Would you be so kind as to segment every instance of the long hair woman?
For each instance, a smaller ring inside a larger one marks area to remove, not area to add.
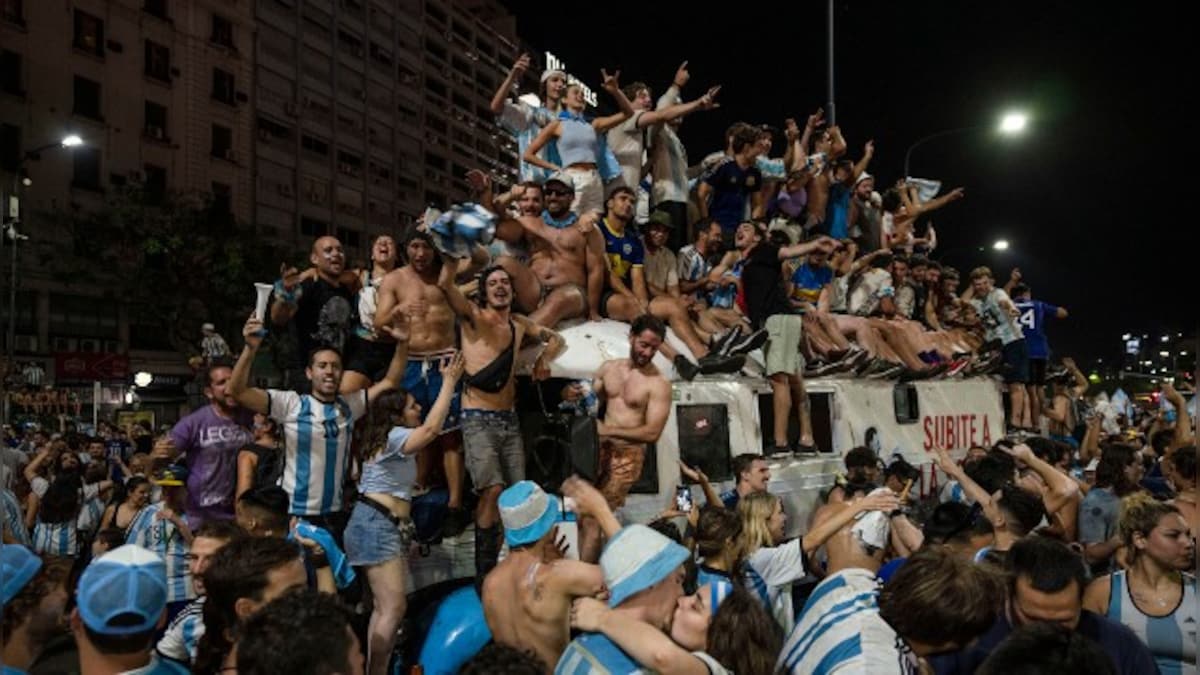
[[[1128,568],[1097,579],[1088,586],[1084,596],[1084,608],[1130,627],[1153,653],[1160,672],[1166,675],[1196,672],[1196,646],[1194,635],[1197,616],[1196,578],[1186,571],[1192,568],[1194,542],[1187,521],[1176,506],[1158,501],[1146,493],[1137,492],[1122,499],[1119,532],[1128,553]]]
[[[152,485],[148,479],[142,476],[133,476],[125,484],[123,490],[119,489],[114,501],[105,510],[101,518],[101,529],[113,528],[127,533],[130,525],[140,512],[151,503]]]
[[[743,522],[736,512],[712,505],[707,505],[701,509],[696,527],[695,538],[696,553],[699,560],[697,586],[711,584],[716,590],[718,597],[725,598],[737,584],[733,581],[740,578]]]
[[[414,530],[410,515],[411,491],[416,478],[415,454],[437,438],[448,414],[456,386],[463,372],[461,352],[441,366],[442,388],[422,424],[422,409],[412,396],[401,390],[394,390],[374,399],[369,414],[369,426],[363,442],[362,469],[358,487],[359,495],[345,532],[346,553],[352,566],[365,567],[374,602],[368,630],[367,671],[370,675],[385,675],[394,646],[397,630],[406,608],[405,583],[405,559]]]

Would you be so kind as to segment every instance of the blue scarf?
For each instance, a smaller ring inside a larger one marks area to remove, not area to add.
[[[556,219],[550,215],[548,211],[544,210],[541,215],[542,220],[548,225],[556,229],[565,229],[574,225],[578,221],[578,216],[573,212],[569,212],[565,218],[561,219]]]

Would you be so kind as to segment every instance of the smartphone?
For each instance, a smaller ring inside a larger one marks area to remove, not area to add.
[[[692,495],[689,487],[681,485],[677,487],[675,499],[676,509],[683,513],[689,513],[693,510],[694,506]]]

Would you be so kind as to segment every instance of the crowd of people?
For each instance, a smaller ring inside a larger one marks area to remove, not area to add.
[[[1087,407],[1087,381],[1069,359],[1052,369],[1043,324],[1067,311],[1033,299],[1015,270],[1002,290],[986,267],[961,275],[931,258],[937,232],[920,217],[964,196],[958,189],[939,197],[903,179],[880,195],[869,173],[873,142],[853,162],[841,130],[816,113],[781,130],[743,123],[731,126],[719,150],[692,168],[676,130],[687,115],[714,108],[719,86],[685,103],[686,63],[655,105],[649,86],[602,73],[618,112],[591,118],[580,87],[559,70],[543,73],[537,104],[509,97],[530,62],[522,56],[496,94],[492,109],[520,141],[521,181],[502,192],[483,172],[471,172],[477,205],[460,210],[495,231],[490,246],[472,245],[429,222],[373,241],[369,261],[352,269],[336,237],[317,238],[304,271],[284,264],[268,309],[246,319],[238,355],[206,324],[202,364],[205,404],[159,435],[141,433],[136,444],[109,426],[95,436],[12,432],[2,449],[3,672],[389,673],[412,585],[406,558],[419,547],[472,530],[478,614],[458,617],[487,627],[492,645],[451,654],[465,673],[825,673],[1196,672],[1194,542],[1197,525],[1194,428],[1181,395],[1164,386],[1177,416],[1122,420],[1111,430]],[[834,373],[848,377],[916,379],[998,375],[1007,387],[1009,435],[991,448],[971,448],[960,462],[938,447],[931,458],[951,481],[927,504],[912,496],[916,468],[862,446],[845,454],[846,473],[807,520],[803,537],[788,539],[783,501],[769,490],[772,458],[816,451],[804,378]],[[771,385],[775,415],[768,452],[730,457],[736,485],[721,495],[694,466],[679,470],[705,494],[704,506],[668,511],[651,524],[623,523],[618,514],[671,413],[672,379],[744,372],[752,354]],[[529,348],[533,383],[593,418],[600,457],[596,478],[541,486],[527,479],[518,405],[517,365]],[[629,356],[603,361],[588,382],[548,380],[569,322],[608,318],[629,323]],[[295,343],[282,388],[257,388],[252,372],[263,342],[276,339]],[[417,515],[439,494],[432,525]],[[662,352],[675,374],[655,366]],[[793,411],[801,434],[787,435]]]

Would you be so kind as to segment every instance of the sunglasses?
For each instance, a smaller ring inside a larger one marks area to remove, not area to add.
[[[563,188],[547,188],[543,190],[544,194],[548,196],[569,196],[573,194],[570,190]]]

